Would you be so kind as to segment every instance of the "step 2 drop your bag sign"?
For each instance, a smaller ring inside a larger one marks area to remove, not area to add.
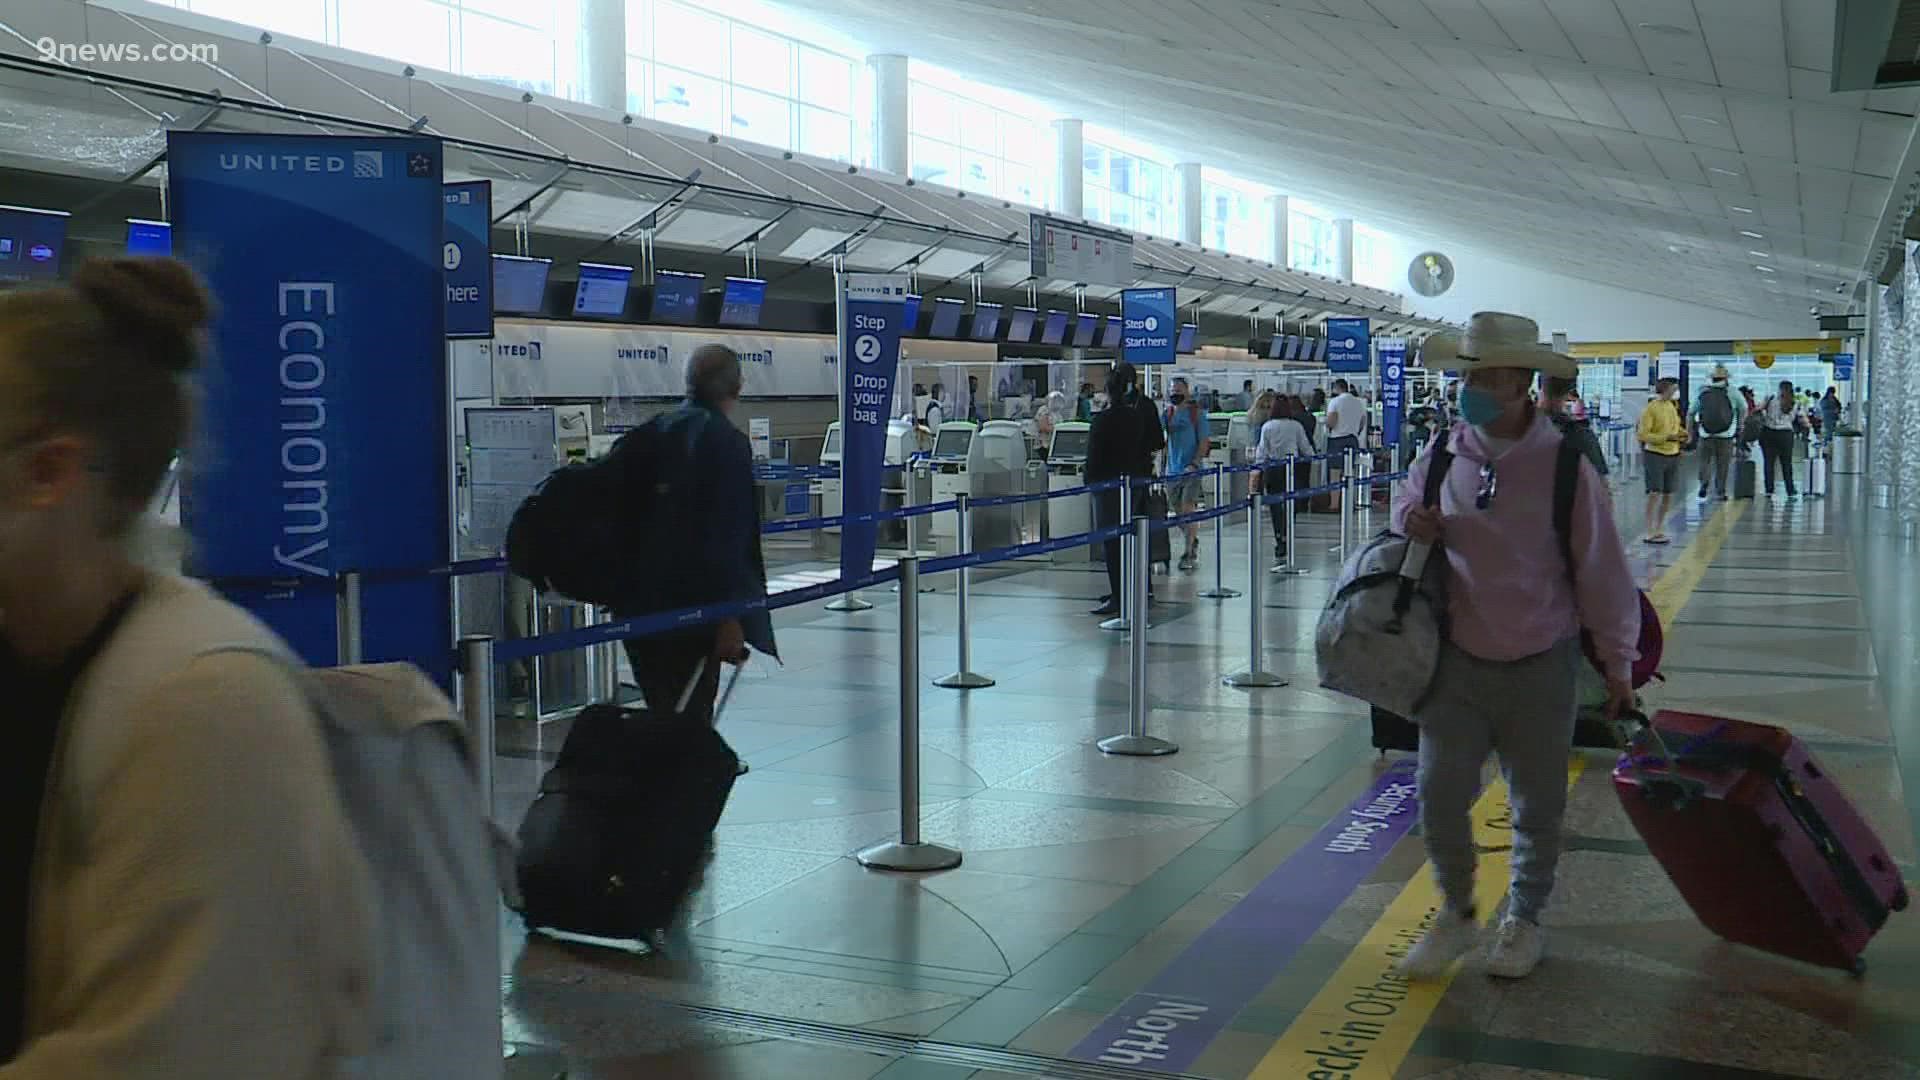
[[[848,515],[872,513],[880,509],[882,474],[908,286],[905,275],[846,274],[841,347],[843,455],[841,461],[843,512]],[[849,580],[871,573],[877,534],[877,523],[869,522],[842,527],[841,578]]]

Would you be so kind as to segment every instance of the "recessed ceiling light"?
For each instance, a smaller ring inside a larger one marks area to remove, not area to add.
[[[1755,212],[1753,209],[1741,206],[1731,206],[1728,208],[1734,212],[1750,214]]]
[[[1764,238],[1764,234],[1755,231],[1742,229],[1738,234],[1748,238],[1757,239]]]
[[[1714,166],[1710,166],[1709,171],[1720,175],[1731,176],[1739,176],[1743,174],[1738,171]]]
[[[1748,254],[1752,256],[1765,258],[1770,256],[1770,252],[1749,249]]]
[[[1759,264],[1755,264],[1754,269],[1759,272],[1771,274],[1776,272],[1775,269],[1769,266]]]
[[[1668,36],[1681,36],[1690,37],[1695,35],[1692,29],[1683,26],[1642,21],[1637,23],[1637,28],[1650,33]]]
[[[1697,114],[1680,114],[1680,119],[1685,120],[1690,120],[1716,126],[1721,126],[1721,122],[1713,118]]]

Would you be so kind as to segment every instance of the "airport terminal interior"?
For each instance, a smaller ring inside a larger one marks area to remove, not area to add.
[[[1570,748],[1562,855],[1541,966],[1524,980],[1491,977],[1481,949],[1439,980],[1408,982],[1395,967],[1440,913],[1410,752],[1376,748],[1369,704],[1323,687],[1318,638],[1350,558],[1384,531],[1413,455],[1465,410],[1453,352],[1497,311],[1533,320],[1524,348],[1578,367],[1565,422],[1592,435],[1618,529],[1665,646],[1640,706],[1782,727],[1817,759],[1805,782],[1850,798],[1905,882],[1920,882],[1920,326],[1906,315],[1920,278],[1920,0],[61,0],[0,0],[0,291],[66,279],[89,257],[175,254],[205,275],[219,305],[203,434],[276,441],[183,453],[153,509],[180,532],[183,566],[259,616],[314,665],[405,660],[440,678],[475,737],[494,820],[515,831],[584,710],[640,701],[615,616],[510,573],[509,526],[554,469],[603,465],[620,439],[680,403],[695,350],[720,343],[737,355],[778,658],[757,654],[723,685],[717,728],[743,762],[691,892],[662,931],[620,941],[529,929],[508,887],[499,912],[501,1057],[509,1080],[956,1080],[1017,1077],[1440,1080],[1920,1078],[1920,918],[1898,902],[1856,964],[1816,965],[1724,939],[1701,918],[1615,779],[1645,748]],[[1123,360],[1160,423],[1204,435],[1192,482],[1158,486],[1108,534],[1092,443]],[[1668,385],[1693,431],[1719,378],[1736,406],[1723,482],[1689,444],[1664,518],[1646,496],[1666,464],[1637,440]],[[1512,812],[1491,762],[1472,828],[1491,920],[1515,858]],[[1259,491],[1263,421],[1301,416],[1297,471]],[[1776,827],[1819,837],[1827,876],[1852,865],[1824,825],[1799,815]],[[1110,597],[1103,542],[1122,532],[1126,579]],[[1583,666],[1575,693],[1591,717],[1607,691]],[[387,502],[346,498],[346,474]]]

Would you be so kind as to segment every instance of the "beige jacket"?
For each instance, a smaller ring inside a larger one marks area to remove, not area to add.
[[[223,644],[284,649],[260,623],[195,583],[158,575],[76,687],[61,734],[40,827],[29,923],[30,972],[25,1045],[0,1080],[268,1080],[329,1080],[339,1072],[339,1058],[367,1046],[375,894],[340,807],[317,719],[286,669],[259,655],[203,653]]]

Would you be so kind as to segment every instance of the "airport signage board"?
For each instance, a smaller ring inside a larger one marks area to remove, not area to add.
[[[1649,358],[1649,354],[1643,353],[1628,353],[1621,357],[1621,367],[1620,378],[1627,380],[1636,380],[1642,377],[1643,368]]]
[[[1137,366],[1173,364],[1176,360],[1178,327],[1175,287],[1126,288],[1122,295],[1122,328],[1121,351],[1122,359]]]
[[[1855,381],[1856,355],[1852,353],[1843,352],[1835,354],[1833,364],[1834,381],[1838,383],[1849,383]]]
[[[1370,335],[1370,320],[1364,317],[1354,318],[1329,318],[1325,321],[1326,331],[1326,367],[1329,372],[1364,374],[1370,371],[1372,366]]]
[[[1383,339],[1378,342],[1379,391],[1382,408],[1382,428],[1387,445],[1397,447],[1401,443],[1404,425],[1407,343],[1406,339]]]
[[[450,338],[489,338],[493,336],[493,278],[490,254],[491,181],[479,180],[444,184],[445,218],[442,254],[446,285],[446,336]]]
[[[1042,281],[1061,280],[1090,285],[1122,286],[1136,280],[1133,236],[1128,233],[1097,229],[1081,223],[1035,213],[1030,216],[1030,273]]]
[[[839,340],[840,347],[842,446],[841,468],[843,513],[849,516],[874,513],[880,509],[882,474],[910,282],[905,275],[851,273],[844,275]],[[842,525],[841,536],[841,575],[849,580],[871,574],[877,536],[877,522]]]
[[[218,452],[191,456],[184,486],[183,519],[193,540],[193,569],[262,619],[312,664],[336,663],[335,593],[331,588],[261,588],[259,580],[330,578],[346,571],[422,571],[446,564],[450,551],[448,393],[441,145],[437,138],[172,131],[167,135],[168,188],[175,252],[202,272],[221,305],[211,330],[213,361],[201,385],[201,436]],[[451,666],[448,581],[424,576],[363,586],[362,653],[367,661],[409,661],[448,681]]]

